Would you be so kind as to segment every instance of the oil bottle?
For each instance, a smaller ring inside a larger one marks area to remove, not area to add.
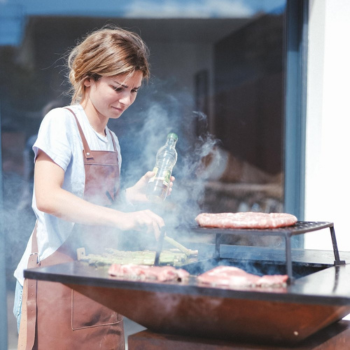
[[[159,149],[156,156],[156,163],[153,171],[155,174],[149,181],[147,191],[147,196],[150,201],[155,202],[159,202],[164,201],[168,193],[171,175],[177,160],[177,153],[175,147],[178,140],[178,136],[174,133],[168,133],[166,144]]]

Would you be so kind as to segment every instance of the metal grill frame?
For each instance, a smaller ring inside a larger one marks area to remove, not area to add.
[[[215,243],[215,250],[213,258],[219,260],[220,258],[220,246],[222,242],[222,237],[229,235],[247,235],[270,236],[275,236],[283,238],[285,242],[286,268],[289,279],[288,283],[293,283],[294,281],[292,270],[292,259],[291,238],[294,236],[316,231],[327,228],[330,229],[334,255],[334,266],[345,265],[345,261],[341,260],[340,259],[334,227],[334,223],[330,222],[299,221],[297,221],[294,226],[272,229],[232,229],[214,228],[192,227],[191,230],[196,233],[205,234],[216,234]]]

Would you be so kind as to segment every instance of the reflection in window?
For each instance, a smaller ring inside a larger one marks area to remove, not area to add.
[[[170,214],[169,224],[193,223],[193,218],[199,211],[216,212],[254,211],[277,212],[283,210],[283,132],[284,24],[285,0],[209,0],[202,2],[195,0],[176,0],[161,2],[154,0],[131,0],[126,2],[90,1],[58,2],[17,0],[15,6],[6,2],[0,3],[0,21],[7,26],[0,26],[0,95],[6,222],[9,244],[15,246],[7,260],[9,271],[13,269],[23,251],[34,220],[30,207],[31,193],[27,190],[28,158],[28,143],[37,132],[42,118],[42,110],[50,102],[59,100],[63,104],[69,104],[69,97],[64,94],[68,89],[64,58],[66,52],[86,33],[106,25],[116,25],[139,33],[150,47],[152,78],[142,88],[135,104],[117,121],[110,121],[110,127],[119,136],[123,157],[122,177],[126,187],[154,166],[156,150],[165,142],[166,134],[172,130],[179,135],[178,149],[179,159],[174,171],[176,186],[172,196],[164,204]]]
[[[42,109],[48,102],[60,100],[66,105],[70,100],[64,93],[68,88],[62,56],[86,33],[107,24],[120,26],[138,32],[150,47],[152,78],[140,91],[137,102],[120,120],[109,123],[120,139],[123,153],[123,176],[125,185],[132,183],[153,166],[156,151],[164,142],[167,132],[174,131],[179,134],[178,150],[180,159],[173,172],[177,179],[176,190],[167,203],[177,220],[191,221],[196,212],[246,211],[251,210],[271,212],[283,210],[283,133],[283,40],[285,1],[187,1],[139,1],[135,0],[113,6],[102,1],[97,10],[95,2],[84,2],[84,13],[77,2],[66,7],[46,2],[38,7],[38,3],[17,2],[23,19],[21,40],[10,46],[1,46],[1,103],[5,180],[17,178],[17,188],[26,171],[21,160],[26,141],[37,132],[42,116]],[[16,147],[6,141],[8,133],[16,136]],[[11,186],[4,186],[12,192],[11,201],[16,204],[21,199],[11,190]],[[8,19],[15,19],[12,24],[18,24],[19,17],[12,14]]]

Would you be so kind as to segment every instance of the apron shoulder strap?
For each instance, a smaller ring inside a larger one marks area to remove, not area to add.
[[[64,107],[72,113],[74,117],[78,127],[79,133],[81,137],[83,145],[84,150],[83,148],[84,155],[86,159],[93,159],[93,156],[86,139],[81,127],[81,126],[77,118],[75,113],[70,108],[66,107]]]

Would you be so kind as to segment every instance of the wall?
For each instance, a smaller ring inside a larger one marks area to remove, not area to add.
[[[339,249],[345,251],[350,251],[350,227],[349,223],[350,207],[350,117],[349,112],[350,90],[350,48],[348,37],[350,30],[350,2],[346,0],[310,0],[309,37],[307,114],[306,155],[306,177],[305,220],[330,221],[334,222]],[[305,240],[305,248],[312,249],[332,249],[329,231],[321,233],[317,232],[306,235]]]

